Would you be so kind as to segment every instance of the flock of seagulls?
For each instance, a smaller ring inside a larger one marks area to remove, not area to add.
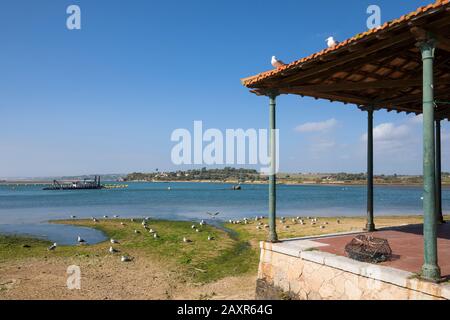
[[[272,56],[271,63],[274,68],[280,68],[286,65],[285,63],[274,56]],[[333,48],[339,44],[340,43],[333,38],[335,37],[330,36],[324,41],[327,43],[327,47],[329,48]]]
[[[234,220],[230,219],[228,223],[235,224],[241,224],[248,225],[252,219],[257,224],[256,229],[261,230],[269,228],[269,225],[262,222],[265,217],[263,216],[255,216],[254,219],[243,218],[242,220]],[[293,225],[294,224],[306,225],[308,220],[312,226],[319,223],[319,218],[309,217],[303,218],[298,216],[290,219]],[[141,223],[143,227],[154,239],[158,239],[159,236],[155,229],[149,227],[148,224],[151,217],[145,217]],[[198,224],[192,224],[191,229],[198,233],[201,232],[201,227],[207,224],[205,220],[202,219]],[[281,216],[279,221],[287,230],[290,225],[286,225],[287,219]],[[121,251],[111,246],[107,249],[110,254],[115,254]],[[86,240],[79,235],[78,234],[77,240],[78,244],[87,244]],[[127,262],[132,261],[133,258],[126,256],[121,256],[121,262]],[[117,239],[111,238],[109,242],[113,245],[120,245],[120,243]],[[184,236],[182,240],[184,244],[194,242],[185,236]],[[57,248],[57,243],[53,243],[47,250],[52,251]],[[213,218],[220,214],[218,212],[212,213],[208,212],[206,213]],[[208,235],[206,240],[210,241],[215,240],[214,236]],[[328,222],[324,222],[320,225],[320,229],[324,229]],[[141,232],[135,228],[134,233],[139,235]],[[92,221],[98,222],[98,218],[92,217]],[[340,219],[336,219],[337,224],[341,223]],[[135,222],[135,218],[131,218],[130,221]],[[71,215],[72,220],[77,216]],[[114,215],[113,218],[118,218],[118,215]],[[107,215],[102,216],[107,219]],[[122,221],[120,225],[125,225]]]
[[[305,217],[303,218],[298,216],[290,219],[293,225],[299,224],[302,225],[306,225],[308,221],[312,226],[320,224],[319,229],[325,229],[329,223],[325,221],[320,223],[318,217]],[[230,219],[229,224],[241,224],[248,225],[253,219],[256,224],[256,229],[261,230],[270,228],[268,224],[263,223],[264,216],[255,216],[254,219],[243,218],[242,220],[236,220]],[[151,217],[144,217],[141,223],[144,229],[156,240],[160,237],[159,236],[155,229],[149,227],[148,224]],[[116,248],[112,245],[120,245],[120,241],[111,237],[110,241],[111,245],[107,251],[111,254],[116,254],[121,251]],[[207,224],[205,220],[202,219],[198,224],[192,224],[191,229],[198,233],[201,232],[201,228]],[[284,225],[285,230],[289,228],[286,217],[280,217],[279,222]],[[122,254],[120,261],[123,262],[129,262],[133,260],[133,258]],[[77,243],[81,245],[88,243],[79,234],[77,238]],[[57,247],[57,243],[54,243],[48,247],[48,251],[54,251]],[[182,238],[183,243],[189,243],[194,242],[186,236]],[[212,213],[208,212],[206,213],[213,218],[220,214],[218,212]],[[216,240],[213,236],[209,234],[206,240],[211,241]],[[98,222],[99,220],[92,216],[92,222]],[[135,234],[139,234],[142,232],[136,229],[134,231]],[[136,222],[135,218],[131,218],[130,222]],[[274,57],[272,58],[276,60],[276,63],[282,63]],[[70,218],[74,219],[77,217],[71,214]],[[335,223],[340,224],[341,222],[338,218]],[[114,215],[113,218],[118,218],[118,215]],[[107,219],[107,215],[102,216]],[[122,221],[120,225],[125,225]]]
[[[279,217],[279,224],[283,225],[284,229],[289,229],[293,225],[305,225],[309,224],[312,226],[318,225],[320,229],[325,229],[329,222],[325,221],[321,222],[318,217],[302,217],[298,216],[294,218],[290,218],[291,225],[286,224],[288,221],[286,217]],[[265,218],[262,216],[256,216],[254,219],[254,223],[256,223],[256,229],[261,230],[268,229],[270,225],[261,221]],[[234,219],[227,220],[231,224],[243,224],[245,225],[250,223],[250,221],[247,217],[242,220],[232,220]],[[336,221],[337,224],[341,224],[341,222],[338,218]]]
[[[120,252],[121,251],[117,249],[112,246],[110,246],[108,250],[109,253],[111,254],[115,254]],[[133,258],[132,258],[128,256],[125,255],[121,256],[121,262],[128,262],[132,261]],[[113,238],[111,238],[110,241],[111,244],[115,244],[117,245],[121,243],[117,240]]]

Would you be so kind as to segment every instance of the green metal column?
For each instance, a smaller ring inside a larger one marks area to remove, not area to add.
[[[435,281],[440,279],[440,269],[438,265],[437,246],[437,230],[436,207],[435,202],[436,198],[435,157],[434,102],[434,74],[433,69],[435,46],[435,42],[431,40],[420,43],[423,63],[423,154],[423,161],[424,197],[423,203],[424,209],[424,264],[422,268],[422,277],[426,279]]]
[[[367,221],[366,230],[370,232],[375,231],[374,217],[373,212],[373,108],[368,108],[367,111],[368,115],[367,138]]]
[[[270,101],[270,150],[271,164],[269,176],[269,229],[270,227],[269,240],[271,242],[278,242],[278,237],[276,231],[276,130],[276,94],[269,95]]]
[[[435,171],[436,177],[436,217],[438,223],[444,223],[442,211],[442,181],[441,174],[442,176],[441,163],[441,120],[437,118],[435,122],[436,130],[436,151],[435,149],[436,157],[435,162],[436,168],[436,173]]]

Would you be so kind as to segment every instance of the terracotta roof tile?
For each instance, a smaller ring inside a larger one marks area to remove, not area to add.
[[[241,81],[244,86],[250,87],[263,80],[273,77],[302,64],[308,61],[310,61],[334,51],[336,51],[354,42],[374,34],[391,28],[406,22],[433,9],[445,6],[449,4],[450,0],[437,0],[436,2],[419,8],[417,10],[402,16],[399,18],[385,23],[380,27],[360,33],[355,36],[340,43],[334,47],[328,48],[304,58],[295,61],[282,67],[257,74],[257,75],[242,79]]]

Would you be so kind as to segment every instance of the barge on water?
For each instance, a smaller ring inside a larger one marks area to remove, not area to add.
[[[89,179],[85,179],[80,181],[62,182],[55,180],[54,180],[52,185],[48,187],[43,188],[43,190],[74,190],[97,189],[102,189],[105,187],[101,184],[100,180],[100,176],[96,176],[95,175],[94,180]]]

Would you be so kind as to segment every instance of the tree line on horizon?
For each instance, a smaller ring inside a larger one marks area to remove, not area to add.
[[[139,172],[130,173],[124,179],[124,181],[219,181],[223,182],[227,181],[240,182],[252,182],[267,181],[267,176],[260,174],[256,169],[250,169],[226,167],[219,169],[208,169],[205,167],[200,169],[180,170],[176,171],[143,173]],[[340,172],[338,173],[279,173],[278,178],[279,182],[304,183],[363,183],[367,177],[366,173],[350,173]],[[386,184],[420,184],[424,181],[421,175],[403,175],[393,174],[389,175],[383,174],[374,176],[375,183]],[[450,173],[442,172],[442,182],[450,184]]]

